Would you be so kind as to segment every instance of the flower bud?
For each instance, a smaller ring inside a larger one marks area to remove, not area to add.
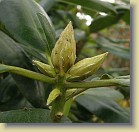
[[[84,59],[78,62],[70,68],[68,72],[66,73],[68,73],[66,79],[67,77],[67,81],[80,81],[85,79],[94,74],[99,68],[103,62],[108,53],[106,53],[93,57]]]
[[[49,105],[59,96],[60,96],[61,93],[59,89],[55,88],[56,89],[53,89],[49,95],[48,99],[47,100],[47,105]]]
[[[62,75],[68,71],[70,67],[74,64],[76,57],[76,43],[74,37],[74,33],[73,28],[71,22],[70,22],[61,34],[60,37],[56,43],[56,44],[52,51],[51,58],[52,62],[57,73],[61,73],[59,74]]]
[[[32,60],[33,64],[35,64],[42,73],[50,77],[55,77],[56,75],[56,74],[53,67],[51,66],[38,61],[33,60],[33,62]]]

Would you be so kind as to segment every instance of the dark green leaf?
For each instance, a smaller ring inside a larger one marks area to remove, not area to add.
[[[119,76],[115,78],[117,79],[130,79],[130,75],[125,75],[127,76]]]
[[[117,9],[116,10],[120,13],[124,13],[124,16],[123,14],[122,18],[126,23],[130,25],[130,6],[128,5],[118,5],[114,7]]]
[[[97,96],[85,95],[80,95],[82,96],[78,96],[76,99],[77,102],[84,107],[93,114],[97,115],[99,117],[107,123],[129,123],[130,121],[130,117],[129,112],[128,112],[117,104],[116,102],[110,99],[104,98],[105,97],[100,97],[98,98]]]
[[[125,47],[121,45],[115,44],[102,37],[99,37],[99,38],[95,40],[97,44],[99,44],[100,47],[104,50],[112,54],[114,54],[125,59],[130,59],[130,49]]]
[[[116,14],[116,11],[114,7],[110,4],[109,3],[98,0],[56,0],[58,1],[71,4],[76,5],[81,5],[82,7],[95,11],[93,10],[103,12]]]
[[[130,25],[130,11],[127,11],[123,16],[122,18],[126,23]]]
[[[119,91],[111,88],[105,87],[101,87],[99,88],[95,88],[87,90],[81,94],[84,94],[82,95],[87,94],[93,96],[97,96],[99,99],[99,97],[108,98],[108,99],[118,101],[123,99],[124,97]]]
[[[14,80],[11,75],[8,75],[8,76],[2,79],[1,78],[0,85],[0,111],[4,111],[16,109],[20,109],[26,107],[32,107],[28,101],[23,97],[18,88],[15,81]]]
[[[130,6],[128,5],[119,5],[115,6],[115,9],[119,12],[131,11],[130,10]]]
[[[38,3],[43,7],[43,9],[47,12],[51,9],[55,2],[55,0],[42,0]]]
[[[44,14],[38,13],[37,14],[43,29],[46,37],[47,39],[47,45],[48,47],[47,48],[51,51],[52,50],[54,45],[55,45],[56,40],[55,39],[55,34],[54,30],[51,26],[49,20],[48,22],[49,17],[48,19]]]
[[[99,16],[94,19],[90,26],[90,31],[93,32],[98,32],[98,31],[108,27],[112,25],[117,23],[122,16],[123,15],[118,15],[114,16],[110,15],[105,15],[107,16]]]
[[[113,79],[117,80],[117,82],[119,85],[120,86],[124,86],[129,88],[130,86],[130,75],[125,75],[127,76],[120,76]]]
[[[51,122],[50,115],[50,111],[45,109],[30,109],[26,108],[28,109],[16,110],[14,110],[5,112],[1,112],[0,115],[0,122],[3,123],[49,123]],[[64,117],[63,117],[61,122],[64,123],[71,123],[71,122],[68,118]]]
[[[38,50],[32,48],[24,45],[22,45],[20,46],[24,48],[23,49],[27,52],[29,56],[32,60],[36,60],[36,59],[42,62],[47,63],[48,63],[48,61],[46,57],[47,56],[45,56],[39,52],[38,51]]]
[[[8,36],[2,32],[0,30],[0,61],[4,62],[4,64],[5,64],[22,67],[23,68],[31,70],[34,70],[32,64],[31,64],[29,59],[22,48],[18,46],[20,45],[17,43]],[[33,106],[38,107],[45,107],[45,95],[43,85],[36,81],[34,81],[34,80],[19,76],[20,75],[12,75],[14,79],[15,80],[17,85],[21,92],[24,96]],[[4,67],[0,67],[1,71],[6,70],[8,69],[4,69]]]
[[[113,77],[108,74],[103,74],[100,79],[112,79]]]
[[[18,97],[16,96],[20,95],[20,93],[17,87],[15,82],[11,76],[9,74],[8,76],[0,81],[0,105],[5,103],[12,99]]]
[[[48,33],[51,33],[51,36],[53,31],[50,20],[45,12],[35,1],[31,0],[5,0],[0,2],[0,23],[2,23],[8,31],[13,38],[19,42],[29,47],[35,48],[35,49],[48,55],[50,55],[52,48],[54,45],[54,43],[48,43],[50,42],[48,39]],[[37,15],[37,13],[42,13],[45,18],[44,20],[43,18],[44,25],[42,25],[42,21],[40,21]],[[54,38],[54,36],[50,37],[53,38]],[[47,31],[48,28],[48,32],[45,31]]]
[[[83,9],[84,13],[89,15],[93,18],[95,18],[98,14],[99,16],[98,12],[96,12],[92,10],[87,9]]]

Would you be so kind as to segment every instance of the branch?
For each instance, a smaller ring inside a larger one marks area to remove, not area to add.
[[[106,80],[96,80],[89,82],[65,82],[65,87],[69,88],[67,89],[78,88],[90,88],[101,87],[110,86],[114,86],[123,85],[118,81],[121,79],[108,79]]]
[[[89,82],[65,82],[65,87],[67,87],[67,89],[75,89],[75,91],[65,99],[67,100],[87,90],[87,89],[100,87],[113,86],[120,86],[129,87],[130,85],[130,78],[128,77],[129,78],[119,79],[121,78],[117,79],[110,79],[100,80],[96,80]]]
[[[9,72],[23,76],[29,78],[40,81],[50,83],[54,83],[55,81],[55,79],[53,78],[51,78],[42,74],[28,70],[21,68],[13,66],[3,65],[5,64],[0,64],[0,73]]]

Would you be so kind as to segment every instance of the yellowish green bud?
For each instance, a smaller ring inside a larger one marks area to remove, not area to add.
[[[59,89],[55,88],[56,89],[53,89],[49,95],[48,99],[47,100],[47,105],[49,105],[59,96],[60,96],[61,93]]]
[[[33,64],[35,64],[42,73],[50,77],[55,77],[56,75],[56,74],[53,67],[47,64],[43,63],[39,61],[33,60],[33,62],[32,60]]]
[[[52,62],[57,73],[60,73],[62,75],[68,71],[70,67],[74,64],[76,57],[76,43],[74,37],[74,33],[73,28],[71,22],[70,22],[61,34],[60,37],[56,43],[56,44],[52,51],[51,58]]]
[[[108,53],[106,51],[106,53],[99,55],[98,55],[94,57],[84,59],[78,62],[69,69],[68,73],[66,79],[67,77],[67,81],[80,81],[85,79],[94,74],[100,67],[106,57]]]
[[[77,91],[76,87],[75,89],[70,89],[66,91],[66,97],[68,97],[75,93]]]

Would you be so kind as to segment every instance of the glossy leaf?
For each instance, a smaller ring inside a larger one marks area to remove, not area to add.
[[[22,44],[23,44],[29,47],[34,48],[48,55],[49,56],[51,52],[54,43],[49,43],[48,37],[50,34],[50,32],[52,36],[53,32],[53,31],[51,23],[49,19],[49,18],[45,12],[35,1],[31,0],[27,1],[29,0],[5,0],[0,2],[0,23],[1,23],[5,26],[6,30],[10,33],[10,36]],[[45,27],[40,20],[37,15],[38,13],[41,13],[46,18],[42,20],[45,22]],[[54,36],[50,37],[54,39]],[[47,30],[46,28],[47,26]]]
[[[0,84],[0,105],[5,103],[9,101],[10,99],[15,98],[19,95],[20,95],[20,93],[17,87],[15,82],[11,76],[9,75],[3,79],[1,79]]]
[[[105,74],[103,75],[102,75],[100,79],[102,80],[107,79],[115,79],[115,83],[116,81],[119,85],[120,86],[130,87],[130,75],[122,76],[115,77],[115,78],[109,75],[110,74]]]
[[[114,101],[113,100],[101,97],[94,96],[88,95],[80,95],[82,96],[78,96],[76,99],[77,102],[84,107],[90,112],[93,114],[97,115],[99,117],[107,123],[129,123],[130,121],[130,116],[128,111],[127,111],[119,105]]]
[[[24,109],[19,110],[15,110],[4,112],[0,112],[0,122],[3,123],[49,123],[51,122],[50,115],[50,111],[45,109],[34,109],[26,108]],[[63,117],[61,122],[64,123],[69,123],[71,122],[68,118],[64,117]]]
[[[117,23],[122,16],[123,15],[118,15],[114,16],[110,15],[105,15],[107,16],[99,16],[93,20],[93,21],[90,26],[90,31],[93,32],[98,32],[98,31],[108,27],[112,25]]]
[[[116,11],[114,7],[110,4],[109,3],[98,0],[56,0],[58,1],[70,4],[76,5],[80,5],[84,8],[85,8],[95,11],[93,10],[103,12],[116,14]]]
[[[116,9],[117,13],[117,15],[113,16],[114,15],[99,16],[94,19],[90,26],[90,31],[93,32],[98,32],[98,31],[111,26],[114,24],[115,24],[121,19],[125,20],[129,25],[130,21],[130,18],[129,20],[130,16],[130,10],[129,6],[115,6],[114,8]]]
[[[16,85],[16,83],[12,77],[13,76],[9,75],[8,76],[0,80],[0,111],[5,111],[10,110],[23,108],[27,106],[30,107],[28,106],[32,107],[31,106],[25,98],[23,97],[18,88]]]
[[[121,45],[115,44],[109,41],[103,37],[101,37],[95,40],[97,44],[99,44],[100,47],[104,50],[112,54],[116,55],[125,59],[130,59],[130,49],[125,47]]]
[[[128,11],[123,15],[122,19],[129,25],[130,25],[130,11]]]
[[[43,29],[45,36],[47,40],[46,42],[47,46],[47,50],[48,49],[51,51],[52,50],[54,46],[56,41],[55,38],[55,33],[54,29],[51,25],[51,24],[48,20],[50,19],[48,18],[43,14],[41,13],[37,13],[37,15],[39,19]]]
[[[26,51],[26,53],[31,57],[29,58],[33,60],[34,59],[40,60],[42,62],[46,63],[47,65],[48,61],[47,57],[43,54],[42,54],[37,50],[27,46],[23,45],[20,46]]]
[[[115,6],[115,9],[119,12],[131,11],[130,10],[130,5],[119,5],[119,4]]]
[[[108,74],[103,74],[100,79],[112,79],[113,77]]]
[[[55,3],[55,0],[42,0],[38,3],[43,7],[43,9],[47,12],[52,8]]]
[[[120,100],[124,99],[124,96],[117,90],[111,88],[105,87],[101,87],[99,88],[95,88],[87,90],[81,94],[85,95],[83,94],[85,94],[93,96],[97,96],[99,98],[100,97],[104,98],[108,98],[108,99],[117,101]]]
[[[122,18],[126,23],[130,25],[130,6],[128,5],[118,5],[114,7],[117,9],[116,10],[120,13],[124,13],[124,16],[123,14]]]
[[[19,45],[18,43],[17,43],[12,39],[8,36],[2,32],[0,30],[0,61],[1,61],[5,64],[16,66],[17,66],[31,70],[34,70],[32,64],[31,66],[30,60],[27,56],[24,51]],[[33,106],[38,107],[45,107],[45,97],[44,90],[43,86],[40,86],[40,84],[34,80],[19,76],[20,75],[12,75],[19,89],[24,96]],[[4,71],[2,70],[7,70],[7,67],[3,66],[2,65],[0,69],[2,73]],[[33,96],[30,96],[31,95]]]

